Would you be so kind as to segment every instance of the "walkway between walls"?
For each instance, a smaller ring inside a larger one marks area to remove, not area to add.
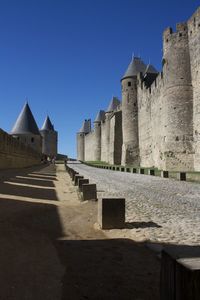
[[[97,218],[97,202],[80,202],[77,191],[63,165],[45,165],[37,167],[10,171],[0,182],[0,276],[1,280],[0,299],[13,300],[26,300],[89,299],[93,300],[98,299],[149,299],[150,294],[154,300],[159,299],[159,269],[160,263],[155,254],[146,248],[145,244],[130,239],[116,238],[111,238],[112,231],[108,236],[106,231],[100,231],[95,225]]]

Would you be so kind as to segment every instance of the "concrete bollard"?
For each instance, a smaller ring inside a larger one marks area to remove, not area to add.
[[[143,168],[139,168],[138,171],[139,174],[144,174],[144,169]]]
[[[181,172],[177,174],[177,179],[181,181],[186,181],[186,173],[185,172]]]
[[[98,204],[98,222],[101,228],[104,229],[120,229],[125,227],[125,199],[123,198],[102,198],[104,199],[99,199]]]
[[[73,170],[72,173],[72,181],[76,180],[75,179],[75,175],[78,175],[79,173]]]
[[[82,185],[85,184],[89,184],[89,179],[85,179],[79,178],[78,181],[78,186],[80,191],[82,192]]]
[[[83,200],[97,200],[97,195],[96,184],[83,184],[82,187],[82,196]]]
[[[161,177],[164,178],[169,178],[169,172],[167,171],[161,171]]]
[[[74,178],[74,185],[77,186],[78,185],[78,181],[79,179],[83,179],[84,177],[78,174],[76,174]]]
[[[162,251],[161,267],[160,294],[160,300],[185,300],[200,299],[200,247],[182,246],[178,246],[173,248],[167,248]]]
[[[148,171],[148,175],[156,176],[155,175],[155,170],[153,169],[149,169]]]

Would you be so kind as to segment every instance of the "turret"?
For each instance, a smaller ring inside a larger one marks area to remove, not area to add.
[[[158,72],[153,65],[149,64],[148,64],[146,69],[145,69],[143,77],[143,81],[145,85],[147,88],[151,86],[151,85],[155,80],[158,75]]]
[[[139,151],[138,128],[138,110],[137,87],[137,74],[142,73],[143,75],[147,67],[140,58],[134,57],[129,65],[127,70],[121,80],[122,88],[122,127],[123,137],[122,156],[122,160],[121,164],[124,165],[130,164],[135,165],[139,165]]]
[[[77,159],[81,161],[84,161],[85,159],[85,135],[90,132],[91,132],[91,120],[89,119],[84,121],[82,126],[78,133],[77,134]]]
[[[49,116],[47,116],[40,131],[42,138],[42,154],[46,155],[48,157],[52,158],[56,156],[57,154],[57,131],[54,130],[54,127],[51,122]]]
[[[96,117],[95,121],[94,122],[94,160],[96,161],[100,161],[101,159],[101,122],[105,120],[105,112],[102,110],[100,110]]]
[[[31,111],[29,106],[27,102],[26,102],[14,125],[11,131],[11,135],[19,140],[25,144],[28,145],[34,149],[38,152],[42,153],[42,138],[39,131],[38,127]]]
[[[163,37],[163,66],[164,86],[163,109],[163,144],[162,142],[163,150],[163,168],[172,169],[176,163],[178,170],[185,170],[193,168],[193,150],[192,146],[193,132],[192,116],[193,110],[193,91],[191,81],[191,74],[187,23],[179,23],[177,26],[177,30],[174,34],[171,28],[167,28],[164,32]]]

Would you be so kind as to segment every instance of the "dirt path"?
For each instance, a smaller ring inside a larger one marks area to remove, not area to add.
[[[97,214],[97,202],[80,202],[76,191],[63,165],[51,166],[31,168],[18,172],[10,170],[0,183],[0,295],[0,300],[53,300],[62,299],[77,300],[81,299],[102,300],[113,299],[134,300],[159,299],[158,291],[159,283],[159,262],[154,253],[148,250],[143,243],[134,242],[133,240],[107,237],[105,232],[95,229],[94,225]]]

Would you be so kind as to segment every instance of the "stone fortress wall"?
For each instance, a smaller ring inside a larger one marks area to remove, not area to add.
[[[41,159],[41,154],[36,151],[29,146],[19,141],[15,138],[5,132],[1,129],[0,130],[0,169],[17,168],[26,167],[36,165],[40,163]]]
[[[13,127],[10,134],[7,133],[0,129],[0,169],[20,168],[37,165],[41,163],[41,158],[46,159],[47,157],[51,159],[57,155],[57,131],[54,130],[54,127],[50,120],[48,116],[47,116],[40,131],[31,112],[29,105],[26,102]]]
[[[81,154],[78,150],[78,159],[88,161],[99,160],[113,164],[132,165],[146,167],[155,167],[164,170],[177,170],[184,171],[193,170],[200,171],[200,8],[198,8],[191,18],[186,23],[178,23],[175,32],[170,28],[166,29],[163,34],[163,68],[161,73],[156,72],[150,65],[144,70],[143,62],[138,58],[133,59],[127,71],[121,81],[122,89],[122,103],[113,107],[112,111],[107,109],[105,117],[95,122],[94,129],[88,133],[82,132],[84,143],[85,154],[81,158]],[[100,144],[94,142],[99,135]]]

